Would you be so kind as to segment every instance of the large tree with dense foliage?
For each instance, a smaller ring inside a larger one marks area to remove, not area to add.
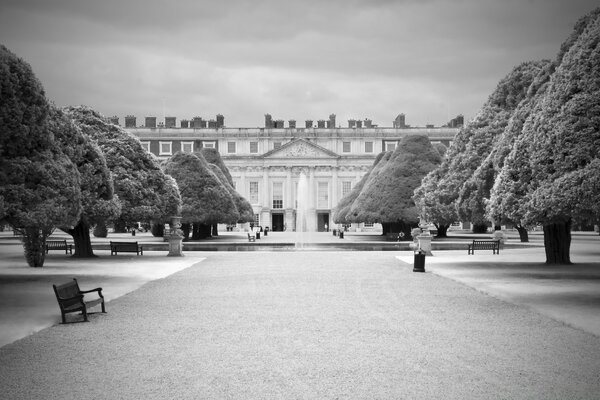
[[[419,221],[419,213],[413,199],[414,190],[419,186],[424,176],[440,164],[441,158],[438,151],[434,149],[426,135],[410,135],[403,138],[386,163],[378,163],[383,166],[379,172],[374,169],[361,192],[352,205],[350,212],[360,222],[381,223],[384,227],[384,232],[392,231],[403,232],[406,238],[410,237],[411,228],[417,226]]]
[[[74,257],[94,257],[89,232],[91,227],[95,224],[113,220],[118,217],[121,211],[120,202],[114,194],[113,181],[104,156],[96,142],[82,132],[72,119],[61,110],[54,108],[51,111],[48,125],[50,130],[67,155],[76,166],[81,176],[82,212],[79,220],[74,227],[63,227],[62,229],[73,237],[75,250]]]
[[[220,170],[221,174],[213,169],[213,171],[226,187],[232,196],[239,216],[238,220],[233,222],[238,222],[242,223],[254,221],[254,212],[252,206],[249,201],[236,191],[233,185],[233,179],[228,169],[222,159],[219,152],[213,148],[202,148],[200,152],[208,163],[216,166]],[[213,230],[213,235],[216,234],[216,226]]]
[[[340,224],[348,224],[352,222],[349,212],[352,205],[362,190],[370,175],[374,168],[385,158],[389,159],[392,152],[380,152],[377,156],[370,168],[366,173],[351,190],[351,191],[341,198],[333,212],[333,222]]]
[[[181,212],[183,227],[186,238],[190,224],[197,224],[197,234],[204,236],[211,233],[205,229],[199,229],[200,225],[206,227],[216,223],[237,221],[239,216],[231,194],[214,172],[201,154],[177,153],[164,164],[165,172],[170,175],[177,181],[182,197],[182,208]],[[191,238],[198,238],[196,235]]]
[[[510,144],[510,137],[518,121],[514,121],[521,116],[521,109],[528,103],[532,96],[531,85],[545,70],[549,63],[548,61],[522,63],[500,82],[497,88],[483,107],[488,112],[482,113],[473,121],[480,126],[476,129],[472,129],[469,145],[466,150],[454,165],[462,174],[463,181],[459,189],[459,196],[457,200],[457,210],[460,218],[483,226],[490,219],[485,210],[490,197],[491,189],[499,170],[494,167],[494,162],[501,161],[499,157],[491,156],[492,153],[505,152],[499,148]],[[483,119],[482,114],[488,117]]]
[[[74,226],[79,218],[81,211],[80,175],[77,169],[55,140],[48,126],[48,117],[50,109],[42,85],[35,76],[29,65],[4,47],[0,45],[0,198],[3,204],[0,219],[6,221],[23,235],[23,241],[26,259],[31,267],[42,267],[45,259],[45,240],[57,226]]]
[[[114,189],[121,203],[121,213],[118,220],[127,225],[135,225],[139,222],[168,222],[170,216],[178,215],[181,207],[181,200],[175,181],[164,173],[155,157],[143,149],[139,140],[118,126],[108,123],[104,117],[89,107],[80,106],[65,108],[65,112],[74,120],[84,133],[96,141],[105,156],[107,165],[112,174],[114,182]]]
[[[547,263],[570,263],[570,228],[572,223],[584,220],[597,220],[600,215],[600,83],[600,9],[596,9],[577,23],[573,33],[562,46],[556,61],[556,69],[550,77],[547,88],[534,105],[530,114],[523,126],[522,133],[516,141],[495,184],[493,194],[496,200],[493,212],[507,214],[510,219],[524,219],[526,223],[538,223],[543,225]],[[501,208],[507,201],[502,198],[510,198],[510,204]]]

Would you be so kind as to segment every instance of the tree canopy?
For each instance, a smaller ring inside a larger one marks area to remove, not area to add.
[[[170,216],[178,215],[181,207],[181,201],[175,181],[167,176],[161,169],[157,159],[143,149],[139,140],[118,126],[108,123],[104,117],[95,111],[85,106],[67,107],[65,111],[69,117],[75,120],[84,133],[96,141],[105,156],[107,165],[111,172],[114,180],[114,189],[121,203],[121,213],[119,218],[126,223],[130,224],[154,221],[167,222]]]
[[[199,223],[207,225],[224,222],[236,222],[239,216],[231,194],[215,174],[200,152],[194,154],[186,153],[176,153],[165,164],[165,172],[173,177],[176,181],[182,197],[182,207],[181,211],[182,223]]]
[[[400,223],[402,231],[409,234],[411,226],[417,226],[419,219],[419,213],[412,198],[414,191],[420,184],[423,177],[437,166],[442,161],[439,153],[431,144],[427,136],[423,135],[410,135],[403,138],[386,163],[378,163],[381,169],[374,168],[361,192],[354,202],[350,210],[357,220],[365,222],[379,222],[383,224],[388,224]]]
[[[367,172],[352,189],[351,191],[341,198],[333,212],[333,220],[337,223],[343,223],[341,224],[351,223],[352,216],[349,213],[351,206],[361,192],[371,173],[376,166],[385,158],[389,159],[391,152],[380,152],[377,156],[373,163]]]
[[[237,211],[239,214],[238,220],[233,222],[250,222],[254,221],[254,212],[252,206],[249,201],[236,191],[233,185],[233,179],[228,169],[222,159],[219,152],[213,148],[202,148],[200,152],[205,159],[209,164],[214,165],[218,168],[221,174],[213,169],[213,171],[230,192],[235,204]]]
[[[76,166],[81,176],[82,212],[78,223],[73,227],[62,227],[65,231],[73,236],[75,247],[75,257],[93,257],[93,252],[89,235],[89,228],[97,223],[103,223],[114,220],[120,215],[121,207],[118,197],[114,195],[113,181],[103,153],[94,140],[82,132],[73,120],[61,110],[52,107],[49,120],[49,128],[57,142]]]
[[[44,244],[46,238],[56,226],[74,226],[80,217],[81,209],[80,175],[76,167],[55,141],[48,124],[50,106],[46,100],[43,88],[28,64],[9,51],[6,47],[0,45],[0,96],[1,100],[0,113],[0,198],[3,205],[1,218],[22,232],[26,258],[30,266],[41,267],[44,261]]]
[[[549,78],[547,86],[531,107],[531,111],[523,125],[522,132],[516,141],[493,188],[491,213],[507,215],[510,220],[522,219],[527,223],[544,225],[547,263],[569,263],[570,226],[573,221],[591,220],[598,221],[600,214],[600,176],[598,172],[600,145],[600,49],[598,45],[600,34],[600,7],[582,18],[576,25],[573,33],[564,43],[555,62],[555,69]]]

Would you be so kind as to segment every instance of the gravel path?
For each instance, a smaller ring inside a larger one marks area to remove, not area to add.
[[[386,252],[322,252],[268,253],[248,252],[244,253],[206,253],[207,260],[164,279],[150,282],[136,291],[108,303],[106,315],[93,314],[90,323],[76,323],[51,327],[0,349],[0,399],[42,399],[93,398],[106,399],[290,398],[531,399],[594,399],[600,392],[600,339],[524,308],[492,298],[466,286],[429,273],[418,274]]]

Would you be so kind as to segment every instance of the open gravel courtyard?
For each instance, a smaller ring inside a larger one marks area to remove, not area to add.
[[[108,303],[107,314],[93,314],[90,323],[57,325],[0,348],[0,399],[36,399],[99,398],[104,399],[295,398],[526,399],[594,399],[600,392],[600,338],[541,315],[526,308],[498,300],[454,281],[429,273],[419,274],[387,252],[217,252],[203,254],[207,259],[166,278],[152,281],[135,291]]]

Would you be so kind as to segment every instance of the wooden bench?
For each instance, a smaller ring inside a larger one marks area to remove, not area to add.
[[[249,232],[248,234],[248,238],[249,242],[254,242],[256,241],[256,237],[253,233],[252,236]]]
[[[84,291],[80,290],[77,280],[74,278],[72,282],[68,282],[60,285],[52,285],[61,311],[62,323],[66,324],[66,314],[80,311],[84,317],[84,321],[88,322],[88,309],[97,305],[100,304],[102,312],[106,313],[103,294],[102,296],[102,287]],[[88,300],[84,299],[84,294],[93,292],[97,292],[99,297],[94,299]]]
[[[500,240],[473,240],[471,244],[468,245],[468,255],[474,254],[474,250],[492,250],[494,254],[499,254],[500,246]]]
[[[68,244],[66,240],[47,240],[45,246],[46,253],[47,255],[50,250],[64,250],[66,255],[67,254],[72,254],[72,245]]]
[[[142,245],[139,245],[137,241],[135,242],[116,242],[110,241],[111,256],[113,255],[117,255],[118,252],[134,252],[138,255],[143,255],[143,249]]]

